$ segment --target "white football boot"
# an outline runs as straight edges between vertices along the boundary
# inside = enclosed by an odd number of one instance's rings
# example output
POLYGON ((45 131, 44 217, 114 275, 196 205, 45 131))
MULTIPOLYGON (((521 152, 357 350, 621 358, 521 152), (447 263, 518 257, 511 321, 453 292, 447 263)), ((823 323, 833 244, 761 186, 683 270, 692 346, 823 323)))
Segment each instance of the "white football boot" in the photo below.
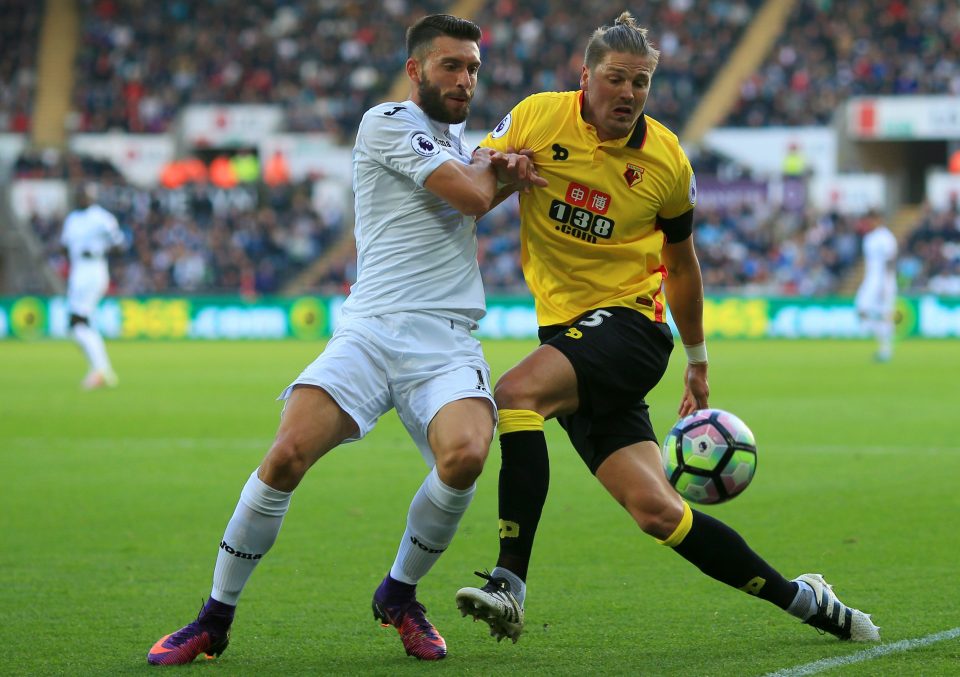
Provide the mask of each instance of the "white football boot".
POLYGON ((818 610, 804 622, 822 631, 828 632, 843 640, 866 642, 880 641, 879 628, 872 621, 870 616, 857 609, 844 605, 832 590, 832 586, 826 582, 821 574, 804 574, 793 580, 797 582, 804 582, 813 589, 818 610))
POLYGON ((524 609, 511 590, 509 582, 505 578, 495 577, 485 572, 474 572, 479 576, 486 579, 487 583, 481 588, 465 587, 456 592, 456 603, 463 616, 471 615, 476 620, 482 620, 490 626, 490 634, 499 641, 508 636, 515 644, 522 633, 524 621, 524 609))

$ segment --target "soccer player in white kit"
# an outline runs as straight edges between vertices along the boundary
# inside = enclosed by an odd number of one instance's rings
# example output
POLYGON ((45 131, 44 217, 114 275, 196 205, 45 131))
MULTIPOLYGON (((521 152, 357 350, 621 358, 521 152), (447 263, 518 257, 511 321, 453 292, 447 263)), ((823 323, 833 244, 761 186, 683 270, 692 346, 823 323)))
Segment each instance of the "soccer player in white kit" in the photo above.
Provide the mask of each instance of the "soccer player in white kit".
POLYGON ((871 226, 863 239, 862 248, 865 266, 864 277, 856 293, 855 303, 859 316, 872 336, 877 340, 878 346, 875 359, 881 362, 890 361, 893 351, 894 318, 897 289, 896 274, 896 263, 898 248, 895 236, 881 221, 878 215, 870 213, 869 218, 871 226))
POLYGON ((343 319, 323 352, 280 396, 286 401, 276 439, 259 468, 250 475, 219 546, 211 594, 195 622, 158 640, 147 655, 151 664, 183 664, 202 654, 217 656, 227 647, 235 607, 249 575, 276 539, 294 490, 310 467, 332 447, 363 437, 383 414, 394 408, 431 469, 409 506, 406 527, 394 563, 373 596, 373 612, 383 625, 396 627, 407 653, 423 660, 441 659, 447 647, 415 596, 416 585, 451 542, 461 518, 469 504, 495 429, 495 407, 490 391, 490 373, 478 341, 470 334, 486 311, 477 258, 475 219, 494 204, 502 184, 519 186, 544 185, 524 155, 479 150, 474 154, 465 146, 463 127, 478 78, 480 29, 471 22, 444 14, 419 19, 408 31, 406 71, 412 86, 410 101, 376 105, 363 116, 353 154, 358 277, 343 307, 343 319))
POLYGON ((60 240, 62 246, 66 249, 70 264, 67 294, 71 335, 86 356, 90 368, 81 385, 86 389, 117 386, 117 379, 108 356, 103 339, 94 322, 96 310, 109 285, 108 253, 124 245, 124 237, 114 216, 95 202, 97 197, 96 185, 86 184, 77 192, 76 209, 69 213, 65 220, 60 240))

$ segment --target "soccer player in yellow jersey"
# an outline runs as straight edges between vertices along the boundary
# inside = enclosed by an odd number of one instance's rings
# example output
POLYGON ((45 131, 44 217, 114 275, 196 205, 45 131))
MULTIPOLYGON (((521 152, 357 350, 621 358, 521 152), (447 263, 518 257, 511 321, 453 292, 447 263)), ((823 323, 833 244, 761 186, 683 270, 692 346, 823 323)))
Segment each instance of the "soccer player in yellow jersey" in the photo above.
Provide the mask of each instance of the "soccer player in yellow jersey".
POLYGON ((492 635, 516 641, 522 631, 527 572, 534 539, 548 487, 549 467, 543 420, 556 417, 589 469, 645 532, 717 580, 767 600, 817 628, 844 639, 876 641, 880 634, 868 615, 842 604, 820 574, 804 574, 790 582, 757 555, 737 532, 711 516, 691 509, 666 480, 644 397, 662 378, 674 343, 665 319, 665 297, 688 356, 680 416, 708 406, 707 356, 702 321, 703 290, 700 268, 691 235, 697 188, 691 166, 674 133, 643 113, 659 54, 627 11, 612 26, 597 29, 587 44, 579 91, 535 94, 519 103, 480 145, 497 150, 530 149, 537 171, 549 184, 520 193, 522 262, 525 278, 535 298, 541 346, 501 377, 495 389, 502 457, 499 489, 500 555, 483 588, 465 587, 456 594, 460 611, 488 622, 492 635))

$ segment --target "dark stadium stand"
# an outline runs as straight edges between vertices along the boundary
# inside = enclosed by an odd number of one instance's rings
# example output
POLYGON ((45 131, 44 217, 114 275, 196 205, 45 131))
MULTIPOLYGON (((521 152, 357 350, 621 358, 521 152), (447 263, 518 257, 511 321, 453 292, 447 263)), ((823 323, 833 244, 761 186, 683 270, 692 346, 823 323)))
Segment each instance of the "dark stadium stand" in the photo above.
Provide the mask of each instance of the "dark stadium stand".
MULTIPOLYGON (((276 293, 302 270, 338 237, 343 226, 342 221, 328 222, 312 206, 310 196, 311 184, 307 182, 264 189, 258 198, 256 187, 237 188, 231 201, 215 200, 218 191, 207 184, 196 184, 173 190, 162 189, 146 190, 118 184, 102 186, 100 203, 115 214, 131 246, 125 254, 117 256, 112 265, 114 292, 121 294, 192 293, 238 293, 245 295, 276 293)), ((58 243, 60 221, 35 217, 33 223, 44 242, 50 264, 62 274, 66 264, 58 243)), ((323 291, 327 293, 342 293, 342 283, 333 279, 323 291)))
POLYGON ((909 291, 923 291, 952 296, 960 296, 960 201, 955 200, 948 209, 938 210, 926 207, 919 222, 909 235, 901 253, 898 272, 903 288, 909 291))
POLYGON ((165 132, 182 106, 193 103, 280 103, 286 111, 288 130, 334 131, 351 139, 361 114, 380 99, 405 61, 404 30, 418 16, 447 10, 451 3, 441 0, 333 3, 311 3, 258 0, 246 2, 152 2, 148 0, 82 0, 83 15, 80 53, 77 60, 74 99, 77 116, 74 131, 97 132, 118 129, 134 132, 165 132))
POLYGON ((798 0, 784 32, 767 62, 741 86, 741 98, 723 125, 749 126, 829 124, 841 103, 852 96, 895 94, 960 94, 960 8, 955 0, 927 0, 921 3, 902 0, 858 0, 847 2, 828 0, 798 0))
POLYGON ((41 3, 12 0, 0 0, 0 132, 24 133, 30 130, 35 88, 37 53, 36 47, 42 8, 41 3))

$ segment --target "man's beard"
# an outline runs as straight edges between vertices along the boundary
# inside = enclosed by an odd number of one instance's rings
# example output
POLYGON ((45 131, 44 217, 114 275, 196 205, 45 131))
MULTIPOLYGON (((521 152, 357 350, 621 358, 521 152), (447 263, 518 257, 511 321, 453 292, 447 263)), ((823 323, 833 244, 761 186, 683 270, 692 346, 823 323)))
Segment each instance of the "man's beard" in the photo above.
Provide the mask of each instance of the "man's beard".
POLYGON ((430 118, 442 123, 457 124, 465 121, 469 113, 469 102, 464 108, 462 113, 456 114, 449 111, 445 104, 445 100, 439 87, 432 85, 428 80, 423 79, 418 86, 418 93, 420 100, 420 107, 430 118))

